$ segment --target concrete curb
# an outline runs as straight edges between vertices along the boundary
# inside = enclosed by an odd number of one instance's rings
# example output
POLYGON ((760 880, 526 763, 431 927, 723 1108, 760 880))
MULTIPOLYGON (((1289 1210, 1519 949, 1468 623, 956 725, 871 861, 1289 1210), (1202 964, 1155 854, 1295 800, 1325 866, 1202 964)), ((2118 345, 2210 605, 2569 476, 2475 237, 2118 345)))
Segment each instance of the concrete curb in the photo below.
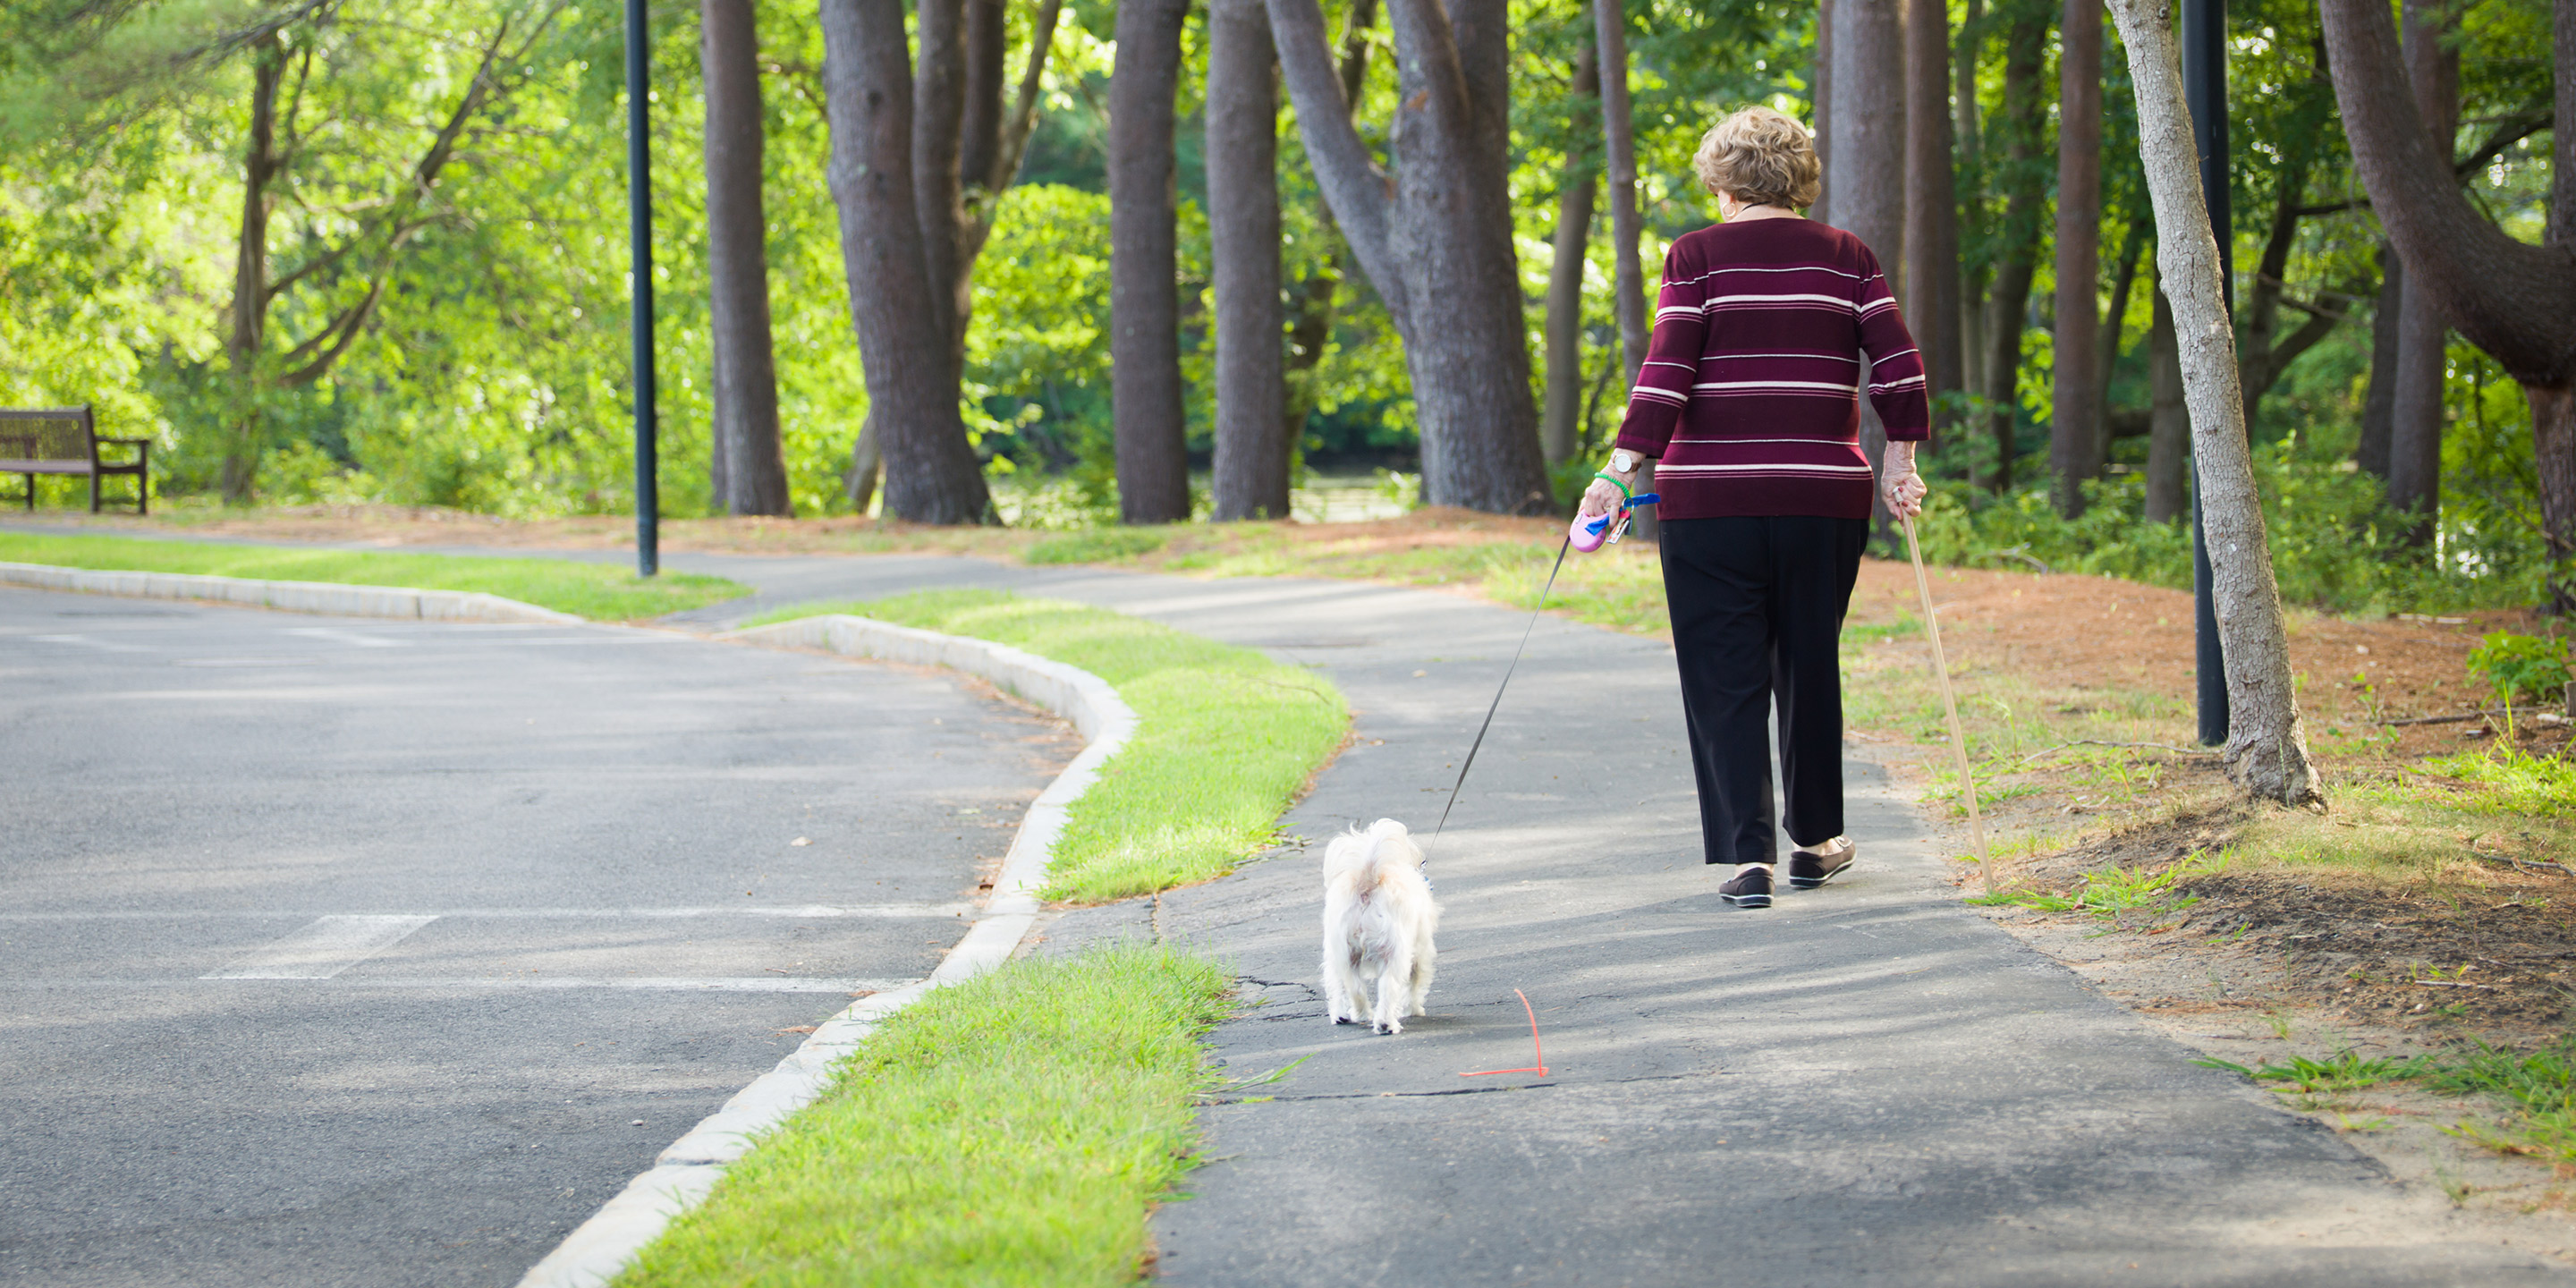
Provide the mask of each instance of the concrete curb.
POLYGON ((309 582, 248 579, 208 575, 86 569, 0 561, 0 583, 49 590, 161 599, 205 600, 308 613, 364 617, 481 622, 514 622, 566 625, 585 624, 584 618, 485 593, 309 582))
POLYGON ((831 1069, 884 1019, 936 988, 971 978, 1010 959, 1042 910, 1038 899, 1053 847, 1066 825, 1068 810, 1136 731, 1138 718, 1107 682, 1085 671, 1007 646, 839 614, 732 632, 715 638, 762 646, 818 648, 853 656, 950 667, 981 677, 1072 722, 1089 744, 1027 809, 983 914, 927 980, 860 1000, 820 1026, 798 1049, 688 1132, 521 1279, 519 1288, 596 1288, 615 1278, 674 1218, 705 1199, 729 1165, 793 1113, 814 1101, 829 1084, 831 1069))

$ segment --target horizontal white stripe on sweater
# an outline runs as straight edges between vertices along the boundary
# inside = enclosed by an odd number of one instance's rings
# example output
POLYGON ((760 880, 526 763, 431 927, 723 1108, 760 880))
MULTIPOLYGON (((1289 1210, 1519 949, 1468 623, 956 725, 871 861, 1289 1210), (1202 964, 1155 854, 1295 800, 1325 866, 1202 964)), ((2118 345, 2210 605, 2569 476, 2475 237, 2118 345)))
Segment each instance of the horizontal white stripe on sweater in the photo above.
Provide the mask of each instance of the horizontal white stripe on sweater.
POLYGON ((1702 361, 1759 359, 1828 360, 1858 365, 1860 359, 1853 356, 1823 353, 1742 353, 1728 352, 1702 355, 1702 361))
POLYGON ((1827 392, 1840 395, 1857 395, 1857 386, 1827 382, 1777 381, 1731 381, 1727 382, 1704 382, 1693 385, 1693 392, 1707 391, 1724 393, 1754 391, 1801 393, 1827 392))
POLYGON ((1649 385, 1639 384, 1632 389, 1630 397, 1632 402, 1639 398, 1650 398, 1671 403, 1675 405, 1687 405, 1688 398, 1687 394, 1661 389, 1649 385))
POLYGON ((1881 384, 1874 382, 1868 387, 1873 395, 1888 392, 1925 387, 1925 377, 1916 375, 1881 384))
POLYGON ((1704 311, 1721 308, 1778 305, 1813 307, 1830 307, 1844 311, 1853 311, 1852 301, 1846 298, 1816 293, 1786 293, 1782 294, 1742 294, 1711 297, 1702 306, 1704 311))
POLYGON ((1784 460, 1782 464, 1760 464, 1756 466, 1675 466, 1671 464, 1655 464, 1654 474, 1655 479, 1668 479, 1676 474, 1817 474, 1821 477, 1850 477, 1854 474, 1870 474, 1870 466, 1820 466, 1816 464, 1790 464, 1784 460))
POLYGON ((1858 274, 1846 272, 1821 264, 1803 264, 1782 266, 1738 266, 1710 269, 1695 277, 1679 280, 1679 285, 1692 285, 1724 273, 1776 273, 1821 272, 1855 281, 1862 280, 1858 274))
POLYGON ((1687 444, 1728 445, 1743 444, 1799 444, 1829 447, 1857 448, 1859 440, 1852 438, 1781 438, 1693 437, 1677 435, 1669 441, 1674 445, 1687 444))

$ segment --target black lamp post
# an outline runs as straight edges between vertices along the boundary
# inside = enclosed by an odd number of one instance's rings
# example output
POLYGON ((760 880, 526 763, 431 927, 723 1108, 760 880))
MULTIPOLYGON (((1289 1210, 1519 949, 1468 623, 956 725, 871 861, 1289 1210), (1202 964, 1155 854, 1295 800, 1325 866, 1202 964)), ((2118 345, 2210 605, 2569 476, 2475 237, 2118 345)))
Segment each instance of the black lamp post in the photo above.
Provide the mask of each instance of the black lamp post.
POLYGON ((650 578, 658 572, 658 478, 652 268, 648 90, 649 47, 644 0, 626 0, 625 72, 628 103, 628 142, 631 261, 631 320, 638 575, 650 578))
MULTIPOLYGON (((2222 302, 2232 312, 2232 221, 2226 103, 2226 0, 2183 0, 2181 23, 2182 76, 2200 168, 2201 183, 2218 255, 2222 302)), ((2212 595, 2212 576, 2195 467, 2192 505, 2198 734, 2204 746, 2224 744, 2229 730, 2229 704, 2212 595)))

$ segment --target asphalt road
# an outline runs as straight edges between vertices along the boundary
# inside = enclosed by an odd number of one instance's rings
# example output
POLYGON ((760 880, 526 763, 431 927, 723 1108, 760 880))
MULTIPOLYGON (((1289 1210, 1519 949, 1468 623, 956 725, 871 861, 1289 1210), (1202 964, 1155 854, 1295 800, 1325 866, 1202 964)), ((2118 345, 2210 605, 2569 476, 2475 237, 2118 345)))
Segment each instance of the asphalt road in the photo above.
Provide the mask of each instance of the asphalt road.
POLYGON ((981 858, 999 859, 1021 810, 1078 745, 1054 726, 932 674, 633 630, 387 622, 0 589, 0 1158, 0 1282, 54 1285, 508 1285, 678 1136, 864 989, 925 976, 962 932, 981 858))

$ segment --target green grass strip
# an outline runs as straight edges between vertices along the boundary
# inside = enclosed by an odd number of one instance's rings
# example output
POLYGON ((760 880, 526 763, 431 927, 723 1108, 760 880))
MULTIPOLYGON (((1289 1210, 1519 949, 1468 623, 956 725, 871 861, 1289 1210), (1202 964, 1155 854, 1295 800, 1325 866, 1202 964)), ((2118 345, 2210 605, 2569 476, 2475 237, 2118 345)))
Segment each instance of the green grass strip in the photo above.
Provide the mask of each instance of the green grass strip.
POLYGON ((1311 671, 1125 615, 1079 604, 977 589, 920 593, 861 603, 805 605, 766 615, 760 623, 837 612, 1003 643, 1092 672, 1111 684, 1138 714, 1140 730, 1071 809, 1067 830, 1056 847, 1045 897, 1076 902, 1102 902, 1218 877, 1269 841, 1277 819, 1343 739, 1350 723, 1347 703, 1335 687, 1311 671))
POLYGON ((706 1203, 679 1218, 616 1283, 622 1288, 716 1285, 1072 1285, 1133 1283, 1149 1249, 1145 1216, 1195 1162, 1194 1099, 1212 1084, 1197 1037, 1219 1020, 1231 980, 1216 963, 1163 949, 1120 946, 1066 960, 1026 959, 932 994, 883 1023, 839 1070, 833 1087, 732 1166, 706 1203))
POLYGON ((596 620, 621 621, 648 618, 749 595, 749 588, 718 577, 667 573, 645 580, 621 565, 560 560, 294 548, 95 536, 60 536, 0 533, 0 560, 89 569, 215 575, 249 579, 299 581, 488 593, 596 620))

